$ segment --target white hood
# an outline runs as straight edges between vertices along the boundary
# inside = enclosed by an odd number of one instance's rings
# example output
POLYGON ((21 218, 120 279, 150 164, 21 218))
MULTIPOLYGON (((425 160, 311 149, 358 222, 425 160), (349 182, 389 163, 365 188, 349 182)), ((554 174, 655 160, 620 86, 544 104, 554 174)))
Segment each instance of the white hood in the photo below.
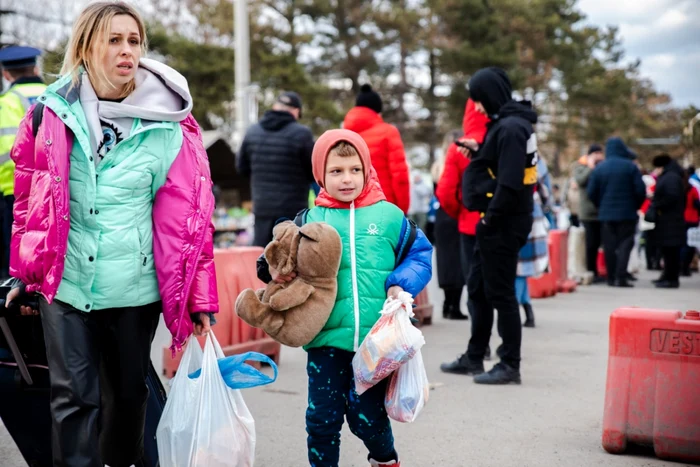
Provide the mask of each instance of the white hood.
POLYGON ((186 79, 178 72, 166 65, 152 59, 142 58, 135 75, 136 86, 134 91, 121 102, 100 101, 95 93, 87 74, 83 74, 80 92, 80 100, 88 122, 94 153, 102 137, 102 132, 100 120, 107 120, 115 123, 128 134, 134 117, 149 121, 164 122, 179 122, 185 119, 192 109, 192 100, 186 79))

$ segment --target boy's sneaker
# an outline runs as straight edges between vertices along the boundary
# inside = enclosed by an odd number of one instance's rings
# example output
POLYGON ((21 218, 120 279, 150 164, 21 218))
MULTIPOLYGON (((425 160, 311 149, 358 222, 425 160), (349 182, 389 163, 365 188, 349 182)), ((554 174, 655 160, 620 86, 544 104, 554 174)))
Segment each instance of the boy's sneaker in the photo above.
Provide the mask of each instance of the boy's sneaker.
POLYGON ((479 375, 484 373, 484 369, 483 362, 470 361, 466 353, 459 356, 455 361, 441 364, 440 368, 442 372, 463 375, 479 375))
POLYGON ((400 467, 400 462, 396 460, 392 460, 387 462, 382 462, 374 461, 376 460, 370 458, 369 460, 370 464, 371 467, 400 467))
POLYGON ((493 367, 490 371, 476 376, 474 378, 474 382, 478 384, 500 385, 513 384, 521 384, 521 379, 519 371, 502 362, 500 362, 493 367))

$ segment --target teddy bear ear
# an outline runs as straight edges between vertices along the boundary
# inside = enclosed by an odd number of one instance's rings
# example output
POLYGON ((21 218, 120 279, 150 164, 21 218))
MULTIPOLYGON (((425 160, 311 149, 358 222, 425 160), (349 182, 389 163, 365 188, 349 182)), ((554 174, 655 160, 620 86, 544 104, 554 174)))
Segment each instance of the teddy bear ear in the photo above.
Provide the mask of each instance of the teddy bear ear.
POLYGON ((302 226, 300 230, 300 235, 305 238, 312 241, 318 242, 322 238, 323 232, 323 228, 322 223, 318 222, 311 222, 313 223, 308 223, 302 226))

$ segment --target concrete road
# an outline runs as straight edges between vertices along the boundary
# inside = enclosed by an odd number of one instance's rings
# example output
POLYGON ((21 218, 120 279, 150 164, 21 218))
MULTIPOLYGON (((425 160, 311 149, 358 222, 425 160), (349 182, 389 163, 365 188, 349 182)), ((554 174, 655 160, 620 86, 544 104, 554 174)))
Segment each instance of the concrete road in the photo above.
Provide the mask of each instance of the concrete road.
MULTIPOLYGON (((422 352, 433 389, 429 403, 417 421, 412 424, 394 423, 396 446, 405 467, 452 466, 504 467, 547 466, 677 466, 682 464, 659 461, 648 453, 619 456, 608 455, 601 447, 601 431, 608 348, 608 317, 615 308, 631 305, 685 310, 700 308, 700 276, 683 280, 680 290, 658 290, 651 287, 650 280, 655 276, 644 272, 635 289, 613 289, 603 286, 580 287, 576 292, 534 302, 538 328, 524 330, 522 374, 522 386, 492 387, 475 385, 470 378, 444 374, 439 371, 439 364, 455 357, 464 350, 469 333, 469 322, 444 321, 437 315, 433 325, 423 328, 427 343, 422 352)), ((278 382, 268 387, 246 390, 244 396, 256 420, 257 432, 257 467, 298 467, 306 465, 304 416, 306 405, 305 353, 297 349, 283 348, 278 382)), ((367 466, 365 447, 344 428, 341 467, 367 466)), ((0 426, 0 467, 24 466, 5 431, 0 426)), ((168 342, 166 333, 160 333, 154 355, 162 355, 160 348, 168 342)), ((441 295, 435 284, 431 284, 431 299, 436 305, 441 303, 441 295)), ((499 342, 494 336, 491 346, 495 349, 499 342)))

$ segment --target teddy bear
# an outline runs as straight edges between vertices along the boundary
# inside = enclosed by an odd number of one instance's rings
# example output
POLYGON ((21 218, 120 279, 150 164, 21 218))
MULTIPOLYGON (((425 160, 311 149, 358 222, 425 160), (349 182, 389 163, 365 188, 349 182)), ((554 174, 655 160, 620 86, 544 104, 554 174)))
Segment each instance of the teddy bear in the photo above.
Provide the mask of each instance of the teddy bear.
POLYGON ((321 222, 312 222, 299 227, 293 221, 286 221, 276 225, 273 231, 273 241, 265 247, 264 256, 270 267, 278 271, 280 275, 288 275, 294 271, 297 277, 286 283, 270 282, 265 288, 257 290, 247 289, 240 293, 236 301, 235 308, 237 315, 251 326, 262 329, 271 337, 282 344, 293 347, 305 346, 316 337, 326 323, 334 306, 337 293, 337 279, 342 250, 342 243, 338 232, 329 224, 321 222))

